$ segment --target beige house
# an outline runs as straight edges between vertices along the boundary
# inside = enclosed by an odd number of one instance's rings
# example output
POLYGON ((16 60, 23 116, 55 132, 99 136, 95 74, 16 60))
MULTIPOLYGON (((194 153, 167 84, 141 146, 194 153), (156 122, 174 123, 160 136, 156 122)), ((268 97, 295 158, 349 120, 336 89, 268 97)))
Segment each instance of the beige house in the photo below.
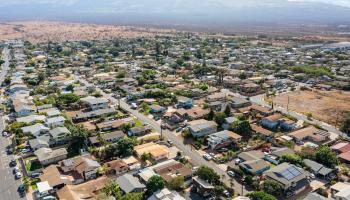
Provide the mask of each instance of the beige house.
POLYGON ((34 153, 37 157, 39 161, 42 165, 47 165, 56 163, 62 160, 66 159, 67 155, 68 154, 66 149, 64 148, 57 149, 53 150, 50 148, 41 148, 37 150, 34 153))

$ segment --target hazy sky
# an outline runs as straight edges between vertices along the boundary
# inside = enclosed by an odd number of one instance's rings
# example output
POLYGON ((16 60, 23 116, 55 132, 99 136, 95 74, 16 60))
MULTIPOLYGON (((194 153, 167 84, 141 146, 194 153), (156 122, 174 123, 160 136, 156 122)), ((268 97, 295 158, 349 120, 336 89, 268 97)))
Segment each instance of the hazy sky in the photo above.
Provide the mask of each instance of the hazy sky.
POLYGON ((170 24, 174 23, 179 24, 219 24, 242 23, 261 23, 259 22, 274 23, 340 23, 350 24, 350 0, 0 0, 0 20, 14 20, 49 19, 94 22, 119 23, 137 23, 170 24))

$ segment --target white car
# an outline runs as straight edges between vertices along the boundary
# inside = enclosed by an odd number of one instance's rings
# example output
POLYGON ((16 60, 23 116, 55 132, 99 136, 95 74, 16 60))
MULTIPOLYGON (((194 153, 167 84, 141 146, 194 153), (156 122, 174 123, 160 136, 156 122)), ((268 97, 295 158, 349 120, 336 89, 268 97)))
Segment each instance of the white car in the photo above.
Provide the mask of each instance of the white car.
POLYGON ((238 157, 236 160, 235 158, 235 164, 237 165, 241 163, 241 161, 238 157))
POLYGON ((15 174, 15 178, 18 179, 22 178, 22 174, 19 172, 18 172, 15 174))
POLYGON ((227 174, 231 177, 235 177, 235 173, 232 171, 228 171, 227 174))
POLYGON ((212 160, 212 156, 209 155, 209 154, 205 154, 203 155, 204 159, 208 160, 206 161, 212 160))

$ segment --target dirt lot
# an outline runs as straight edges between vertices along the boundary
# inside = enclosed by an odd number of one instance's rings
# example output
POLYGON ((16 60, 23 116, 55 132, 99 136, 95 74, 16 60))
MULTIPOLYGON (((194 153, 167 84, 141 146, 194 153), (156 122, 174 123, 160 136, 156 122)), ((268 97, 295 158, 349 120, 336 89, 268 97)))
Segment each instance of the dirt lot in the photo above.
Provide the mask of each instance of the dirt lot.
POLYGON ((287 107, 288 98, 289 96, 289 109, 301 113, 312 113, 313 117, 320 120, 334 125, 337 120, 341 120, 346 112, 346 111, 350 111, 350 92, 347 92, 335 90, 333 91, 297 91, 289 93, 282 94, 272 98, 275 106, 287 107))

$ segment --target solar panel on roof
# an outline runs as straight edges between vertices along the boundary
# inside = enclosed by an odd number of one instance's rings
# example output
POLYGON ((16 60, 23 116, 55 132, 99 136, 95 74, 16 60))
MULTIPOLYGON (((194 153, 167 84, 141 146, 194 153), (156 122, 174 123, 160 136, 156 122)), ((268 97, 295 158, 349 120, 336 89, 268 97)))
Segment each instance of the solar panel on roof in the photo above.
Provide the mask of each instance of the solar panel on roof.
POLYGON ((295 177, 300 175, 301 173, 299 170, 294 167, 291 167, 287 169, 295 176, 293 177, 295 177))

